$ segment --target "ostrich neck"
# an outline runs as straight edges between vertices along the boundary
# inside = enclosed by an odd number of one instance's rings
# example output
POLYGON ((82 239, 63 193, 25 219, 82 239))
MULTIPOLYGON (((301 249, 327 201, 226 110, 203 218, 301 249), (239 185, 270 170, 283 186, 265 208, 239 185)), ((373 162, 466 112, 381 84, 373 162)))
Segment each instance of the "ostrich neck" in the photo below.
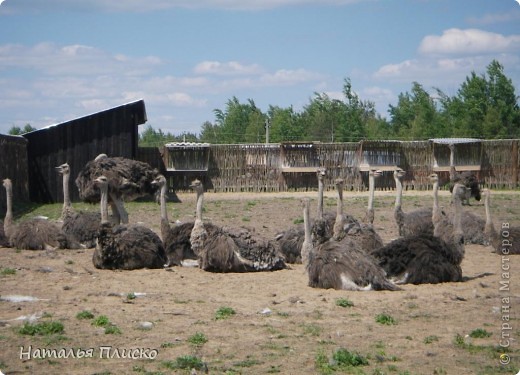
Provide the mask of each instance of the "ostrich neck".
POLYGON ((399 178, 395 178, 396 189, 396 193, 395 208, 400 208, 402 204, 402 191, 403 189, 401 181, 399 178))
POLYGON ((438 211, 439 207, 438 196, 438 192, 439 184, 436 180, 433 185, 433 209, 434 211, 438 211))
POLYGON ((69 208, 71 205, 69 186, 70 174, 66 173, 64 173, 63 178, 63 192, 64 200, 63 209, 69 208))
POLYGON ((341 186, 338 186, 337 190, 338 194, 337 209, 336 215, 339 217, 343 215, 343 190, 341 186))
POLYGON ((6 186, 6 212, 4 220, 4 229, 5 235, 9 238, 12 233, 13 225, 12 199, 13 197, 12 188, 9 184, 9 186, 6 186))
POLYGON ((201 191, 197 191, 197 196, 196 215, 196 220, 201 221, 202 221, 203 202, 204 197, 203 196, 203 192, 201 191))
POLYGON ((309 261, 309 256, 311 251, 312 243, 311 226, 309 214, 309 206, 308 202, 305 202, 303 211, 304 225, 304 240, 301 248, 301 252, 302 264, 307 268, 309 261))
POLYGON ((317 212, 318 218, 323 218, 323 202, 324 186, 323 181, 320 177, 318 180, 318 203, 317 212))
POLYGON ((373 210, 373 206, 375 191, 375 181, 374 176, 370 175, 369 176, 369 190, 368 207, 368 211, 373 210))
POLYGON ((109 222, 108 213, 108 187, 107 185, 103 185, 100 190, 101 190, 100 206, 101 212, 101 223, 107 223, 109 222))
POLYGON ((166 184, 165 184, 161 186, 160 195, 160 201, 161 215, 161 219, 164 220, 168 221, 167 209, 166 204, 166 192, 167 188, 166 184))

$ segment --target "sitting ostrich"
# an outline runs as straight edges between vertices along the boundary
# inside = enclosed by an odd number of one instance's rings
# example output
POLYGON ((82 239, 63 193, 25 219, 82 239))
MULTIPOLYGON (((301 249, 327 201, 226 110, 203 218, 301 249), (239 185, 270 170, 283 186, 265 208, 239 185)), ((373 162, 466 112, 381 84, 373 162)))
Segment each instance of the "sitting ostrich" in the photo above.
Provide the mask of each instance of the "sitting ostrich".
MULTIPOLYGON (((440 208, 438 202, 439 179, 437 174, 434 173, 429 176, 433 184, 433 191, 434 201, 432 217, 434 224, 434 235, 448 241, 450 240, 453 232, 453 212, 449 212, 446 215, 440 208)), ((488 237, 485 233, 485 220, 471 212, 465 210, 462 212, 461 225, 464 230, 464 239, 466 244, 476 244, 485 245, 488 241, 488 237)), ((469 190, 466 186, 466 192, 462 199, 463 201, 467 196, 469 190)))
MULTIPOLYGON (((332 238, 337 241, 347 238, 356 243, 361 250, 372 251, 382 246, 383 246, 383 240, 374 229, 372 224, 361 223, 351 216, 343 212, 344 203, 343 198, 344 184, 344 180, 339 178, 335 180, 335 182, 337 193, 337 208, 336 219, 333 228, 332 238)), ((326 230, 317 235, 326 237, 326 230)), ((372 189, 374 185, 372 182, 372 189)))
POLYGON ((101 222, 99 226, 98 241, 93 256, 93 263, 96 268, 103 269, 118 269, 129 270, 145 268, 162 268, 167 261, 162 242, 158 235, 148 228, 141 225, 112 225, 108 220, 108 190, 109 180, 104 176, 100 176, 94 180, 101 192, 100 201, 101 222))
POLYGON ((401 289, 386 278, 385 272, 367 252, 361 249, 358 244, 351 240, 348 236, 340 241, 313 236, 311 232, 311 223, 309 215, 309 198, 302 199, 305 234, 301 252, 302 256, 302 262, 308 274, 308 285, 315 288, 362 291, 373 290, 389 290, 393 291, 401 289))
POLYGON ((13 195, 11 179, 3 179, 3 185, 6 189, 7 207, 4 223, 4 230, 6 238, 11 246, 18 249, 39 250, 70 249, 75 249, 80 248, 80 244, 71 238, 53 223, 47 219, 39 218, 34 218, 22 221, 16 224, 13 222, 12 201, 13 195))
POLYGON ((139 197, 149 195, 153 195, 155 191, 151 183, 158 174, 157 170, 152 168, 149 164, 131 159, 120 157, 109 157, 105 154, 100 154, 95 159, 88 162, 79 173, 75 181, 80 193, 80 197, 83 201, 91 203, 96 203, 100 201, 100 194, 95 185, 95 179, 102 175, 106 177, 108 181, 108 202, 111 206, 115 223, 128 223, 128 214, 124 206, 123 201, 131 201, 139 197))
MULTIPOLYGON (((424 233, 402 237, 393 241, 372 253, 389 276, 397 279, 397 283, 403 283, 420 284, 429 283, 433 284, 445 282, 457 282, 462 281, 462 270, 460 265, 464 256, 464 233, 461 225, 462 203, 466 188, 460 184, 455 184, 453 192, 453 203, 455 210, 453 221, 454 228, 450 239, 446 241, 432 234, 424 233)), ((432 222, 436 224, 436 219, 432 216, 432 222)))
POLYGON ((62 220, 63 222, 62 229, 65 233, 78 241, 85 247, 90 248, 95 247, 97 235, 101 218, 99 212, 86 212, 74 210, 71 204, 69 188, 70 174, 70 166, 66 163, 56 167, 58 173, 62 174, 63 182, 63 194, 64 202, 62 212, 62 220))
POLYGON ((200 180, 194 180, 190 186, 195 190, 197 196, 196 217, 190 239, 193 252, 197 255, 199 262, 199 267, 204 270, 214 272, 239 272, 272 271, 286 268, 285 260, 276 242, 266 240, 244 228, 221 227, 204 224, 202 219, 204 188, 200 180))
MULTIPOLYGON (((284 231, 277 234, 275 238, 279 244, 282 252, 285 257, 287 263, 301 263, 301 248, 304 238, 304 228, 302 224, 299 224, 284 231)), ((318 183, 317 214, 317 220, 324 220, 328 223, 327 227, 327 231, 331 233, 332 228, 335 218, 335 214, 329 213, 324 214, 323 204, 324 192, 324 178, 327 172, 326 168, 320 167, 316 172, 318 183)))
POLYGON ((520 227, 516 226, 511 226, 509 223, 501 228, 500 234, 495 229, 492 220, 491 214, 490 201, 491 192, 488 188, 483 190, 486 216, 485 230, 484 231, 488 239, 488 244, 492 246, 494 252, 503 255, 516 254, 520 254, 520 227))
POLYGON ((194 226, 194 222, 180 223, 171 226, 168 218, 166 202, 167 185, 165 177, 160 173, 151 184, 158 186, 160 193, 159 197, 161 213, 161 236, 164 246, 166 255, 168 258, 168 265, 182 265, 185 259, 198 259, 191 248, 190 237, 194 226))
POLYGON ((404 212, 402 209, 402 197, 403 191, 402 178, 405 176, 406 172, 400 168, 397 168, 394 172, 394 179, 396 186, 396 196, 394 212, 394 217, 398 227, 399 232, 399 236, 405 237, 423 233, 428 234, 433 234, 432 212, 432 208, 424 208, 418 209, 408 212, 404 212))

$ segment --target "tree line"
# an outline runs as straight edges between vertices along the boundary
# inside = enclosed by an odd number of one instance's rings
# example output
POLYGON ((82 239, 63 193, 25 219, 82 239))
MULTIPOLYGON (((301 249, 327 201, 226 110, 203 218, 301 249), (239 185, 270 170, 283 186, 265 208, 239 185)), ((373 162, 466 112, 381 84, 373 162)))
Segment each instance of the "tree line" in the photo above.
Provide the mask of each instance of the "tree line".
MULTIPOLYGON (((139 146, 159 146, 169 142, 206 142, 216 144, 265 143, 268 134, 270 143, 306 141, 337 142, 353 142, 380 139, 419 140, 444 137, 469 137, 491 139, 520 138, 520 109, 512 80, 505 75, 503 66, 494 59, 486 68, 486 73, 479 75, 473 72, 464 80, 455 94, 451 97, 436 87, 431 94, 419 82, 413 82, 410 91, 398 95, 397 104, 389 106, 387 119, 376 112, 374 102, 362 99, 354 92, 350 78, 345 78, 343 85, 343 100, 334 99, 323 93, 315 93, 301 111, 295 111, 293 107, 269 106, 266 112, 257 107, 253 99, 249 99, 243 104, 235 97, 228 100, 224 109, 214 109, 215 122, 205 121, 199 134, 187 133, 176 135, 158 130, 149 125, 139 135, 139 146)), ((9 134, 21 134, 35 129, 28 124, 23 129, 13 126, 9 134)))

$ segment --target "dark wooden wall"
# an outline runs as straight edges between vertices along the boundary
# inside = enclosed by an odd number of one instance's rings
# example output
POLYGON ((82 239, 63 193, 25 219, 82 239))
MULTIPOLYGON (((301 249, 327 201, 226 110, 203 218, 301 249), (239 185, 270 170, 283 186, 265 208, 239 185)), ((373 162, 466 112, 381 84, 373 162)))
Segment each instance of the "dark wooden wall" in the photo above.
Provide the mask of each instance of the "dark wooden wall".
MULTIPOLYGON (((13 184, 13 199, 20 201, 29 201, 29 186, 27 164, 27 140, 20 136, 0 135, 0 180, 7 178, 11 179, 13 184)), ((6 201, 5 189, 0 186, 0 212, 5 213, 6 201)))
POLYGON ((105 153, 110 156, 119 156, 137 159, 138 149, 138 125, 146 122, 146 113, 144 101, 140 100, 100 112, 25 134, 24 136, 28 141, 28 164, 30 201, 45 203, 59 202, 63 199, 62 178, 56 171, 55 167, 66 162, 71 166, 71 199, 76 200, 80 199, 74 181, 78 173, 85 164, 101 153, 105 153))

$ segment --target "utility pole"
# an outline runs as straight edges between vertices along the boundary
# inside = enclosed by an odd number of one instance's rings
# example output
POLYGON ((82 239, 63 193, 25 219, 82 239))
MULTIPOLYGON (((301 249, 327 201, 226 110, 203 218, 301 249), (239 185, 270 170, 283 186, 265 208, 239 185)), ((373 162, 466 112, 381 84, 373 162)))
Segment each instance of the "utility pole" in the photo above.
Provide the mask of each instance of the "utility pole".
POLYGON ((268 144, 269 144, 269 130, 271 125, 269 119, 266 119, 265 122, 265 126, 264 124, 266 133, 266 139, 265 143, 268 144))

